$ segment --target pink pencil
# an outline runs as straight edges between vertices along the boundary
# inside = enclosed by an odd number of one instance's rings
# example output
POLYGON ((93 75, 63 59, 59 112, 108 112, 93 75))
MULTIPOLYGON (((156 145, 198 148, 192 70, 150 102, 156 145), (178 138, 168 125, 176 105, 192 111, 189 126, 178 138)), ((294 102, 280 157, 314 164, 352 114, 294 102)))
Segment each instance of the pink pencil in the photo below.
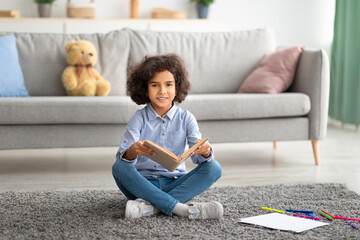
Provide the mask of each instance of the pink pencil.
POLYGON ((337 216, 334 216, 335 219, 339 219, 348 220, 356 221, 360 222, 360 219, 350 218, 341 217, 337 216))
POLYGON ((313 217, 301 215, 295 214, 293 214, 293 216, 302 217, 302 218, 306 218, 314 220, 320 220, 320 218, 313 217))

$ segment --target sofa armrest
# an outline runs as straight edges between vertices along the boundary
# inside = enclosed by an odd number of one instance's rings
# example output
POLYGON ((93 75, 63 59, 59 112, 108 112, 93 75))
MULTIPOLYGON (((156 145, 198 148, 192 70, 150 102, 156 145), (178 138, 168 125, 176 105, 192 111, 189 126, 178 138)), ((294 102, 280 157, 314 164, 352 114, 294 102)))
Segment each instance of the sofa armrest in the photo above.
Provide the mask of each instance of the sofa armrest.
POLYGON ((311 109, 308 115, 309 121, 309 136, 310 140, 319 140, 324 138, 326 134, 327 126, 328 109, 330 76, 329 75, 329 59, 327 53, 323 50, 312 50, 306 49, 300 57, 294 81, 289 90, 291 92, 299 92, 307 94, 310 98, 311 104, 311 109))

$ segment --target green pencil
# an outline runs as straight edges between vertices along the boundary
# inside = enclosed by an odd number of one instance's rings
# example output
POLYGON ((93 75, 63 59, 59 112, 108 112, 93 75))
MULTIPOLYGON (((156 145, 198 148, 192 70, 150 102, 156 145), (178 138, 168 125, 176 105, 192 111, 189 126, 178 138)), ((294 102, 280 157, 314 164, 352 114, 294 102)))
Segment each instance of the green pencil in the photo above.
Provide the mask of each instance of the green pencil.
POLYGON ((334 219, 332 217, 327 214, 323 213, 325 212, 320 211, 319 213, 321 214, 327 218, 332 221, 334 219))

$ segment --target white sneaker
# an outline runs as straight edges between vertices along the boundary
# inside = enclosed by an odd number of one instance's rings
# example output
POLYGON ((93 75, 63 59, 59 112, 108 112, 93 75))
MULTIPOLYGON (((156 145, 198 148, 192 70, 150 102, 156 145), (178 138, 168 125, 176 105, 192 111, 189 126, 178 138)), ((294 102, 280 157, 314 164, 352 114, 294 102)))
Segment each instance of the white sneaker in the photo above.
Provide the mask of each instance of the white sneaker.
POLYGON ((212 202, 198 203, 194 202, 190 202, 186 203, 189 207, 189 214, 188 218, 191 219, 216 219, 220 220, 223 216, 223 207, 219 202, 215 201, 210 201, 212 202))
POLYGON ((130 219, 143 217, 144 216, 150 216, 154 214, 156 214, 160 211, 158 208, 142 199, 139 198, 135 200, 128 200, 126 204, 125 214, 125 218, 130 218, 130 219))

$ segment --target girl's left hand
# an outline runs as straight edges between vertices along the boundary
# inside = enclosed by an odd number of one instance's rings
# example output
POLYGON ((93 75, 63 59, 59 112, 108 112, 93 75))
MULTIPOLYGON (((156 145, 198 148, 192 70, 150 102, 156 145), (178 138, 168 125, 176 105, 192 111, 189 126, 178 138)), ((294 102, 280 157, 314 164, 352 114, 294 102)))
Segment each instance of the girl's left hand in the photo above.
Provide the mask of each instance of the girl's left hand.
POLYGON ((211 146, 209 142, 207 141, 205 142, 196 149, 190 156, 197 155, 195 154, 200 154, 205 158, 206 158, 210 157, 211 153, 211 146))

